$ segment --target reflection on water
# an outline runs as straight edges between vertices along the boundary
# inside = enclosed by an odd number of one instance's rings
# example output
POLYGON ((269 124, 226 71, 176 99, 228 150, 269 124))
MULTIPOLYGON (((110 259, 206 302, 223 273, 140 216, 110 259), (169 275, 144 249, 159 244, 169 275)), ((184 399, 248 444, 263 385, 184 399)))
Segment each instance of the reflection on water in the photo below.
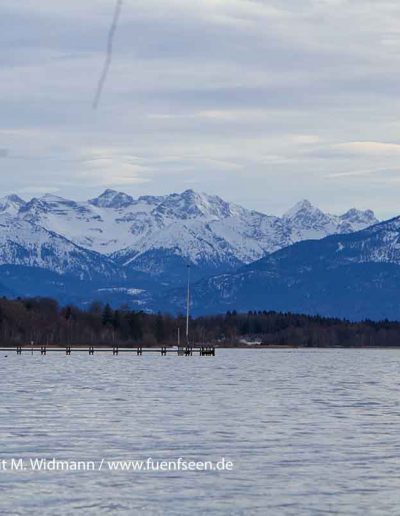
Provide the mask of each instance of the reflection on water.
POLYGON ((223 457, 234 462, 234 470, 230 472, 59 472, 0 472, 0 514, 68 515, 78 512, 84 514, 250 514, 305 515, 325 513, 354 514, 396 514, 400 505, 400 407, 399 402, 400 350, 220 350, 215 358, 185 357, 75 355, 68 357, 50 354, 45 357, 8 353, 8 358, 0 357, 1 400, 0 405, 0 459, 23 458, 57 458, 67 460, 175 459, 179 458, 216 461, 223 457))

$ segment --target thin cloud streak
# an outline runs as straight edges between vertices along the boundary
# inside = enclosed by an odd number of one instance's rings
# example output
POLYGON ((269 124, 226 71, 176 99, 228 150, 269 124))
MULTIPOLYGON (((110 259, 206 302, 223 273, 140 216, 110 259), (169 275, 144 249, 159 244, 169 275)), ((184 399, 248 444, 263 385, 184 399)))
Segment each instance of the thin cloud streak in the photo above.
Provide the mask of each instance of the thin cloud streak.
POLYGON ((109 32, 107 45, 106 56, 102 72, 98 82, 97 88, 95 96, 93 103, 93 109, 96 110, 99 105, 110 68, 112 60, 114 39, 118 24, 123 4, 123 0, 117 0, 116 4, 112 23, 109 32))

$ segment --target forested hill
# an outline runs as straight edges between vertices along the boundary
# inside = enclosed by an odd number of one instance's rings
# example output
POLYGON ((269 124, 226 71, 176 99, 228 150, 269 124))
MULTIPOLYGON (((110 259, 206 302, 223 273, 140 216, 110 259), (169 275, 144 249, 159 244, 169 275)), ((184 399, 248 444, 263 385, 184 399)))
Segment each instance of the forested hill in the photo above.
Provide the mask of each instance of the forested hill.
MULTIPOLYGON (((0 300, 0 345, 5 346, 28 345, 32 342, 36 345, 119 345, 123 346, 148 345, 174 345, 177 341, 178 327, 183 335, 185 324, 184 318, 160 314, 151 314, 124 309, 114 310, 108 305, 94 303, 86 311, 73 306, 60 307, 55 300, 42 298, 9 300, 4 298, 0 300)), ((379 322, 365 321, 357 324, 342 320, 274 312, 250 312, 241 314, 234 311, 221 315, 196 318, 191 321, 191 344, 215 344, 221 346, 238 346, 253 343, 267 345, 312 347, 353 346, 400 346, 400 323, 385 321, 379 322)))

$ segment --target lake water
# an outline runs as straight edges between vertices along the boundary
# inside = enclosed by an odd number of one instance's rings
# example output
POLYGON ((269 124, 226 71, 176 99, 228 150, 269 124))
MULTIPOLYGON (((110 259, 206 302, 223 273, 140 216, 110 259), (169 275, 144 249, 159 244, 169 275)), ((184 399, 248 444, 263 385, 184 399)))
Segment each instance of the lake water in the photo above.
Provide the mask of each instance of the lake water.
POLYGON ((220 514, 300 515, 335 514, 400 514, 400 350, 339 350, 217 350, 217 357, 135 356, 35 355, 0 354, 1 401, 0 406, 0 459, 7 461, 0 474, 0 513, 8 515, 137 514, 155 515, 220 514), (157 460, 233 461, 231 471, 86 471, 33 471, 29 459, 58 459, 66 461, 99 461, 144 460, 150 457, 157 460), (23 459, 26 471, 7 470, 13 459, 23 459))

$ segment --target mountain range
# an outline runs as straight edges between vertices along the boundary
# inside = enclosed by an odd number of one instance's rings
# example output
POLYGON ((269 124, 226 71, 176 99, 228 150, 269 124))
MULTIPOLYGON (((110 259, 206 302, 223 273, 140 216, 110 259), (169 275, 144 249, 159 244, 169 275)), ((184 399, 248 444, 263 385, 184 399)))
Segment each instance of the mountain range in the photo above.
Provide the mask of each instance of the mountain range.
MULTIPOLYGON (((280 217, 265 214, 225 201, 219 197, 188 190, 182 193, 162 196, 143 196, 136 199, 122 192, 107 190, 96 198, 79 202, 49 194, 26 201, 13 194, 0 200, 0 293, 7 295, 53 295, 63 302, 88 303, 94 299, 146 309, 179 311, 184 303, 181 288, 185 281, 185 266, 190 263, 194 284, 193 308, 196 313, 220 312, 226 309, 279 309, 336 315, 338 310, 322 303, 322 292, 317 279, 336 282, 339 271, 354 269, 366 271, 371 263, 397 267, 397 220, 380 223, 371 210, 361 211, 353 208, 341 215, 326 214, 304 199, 280 217)), ((352 308, 351 316, 360 317, 367 312, 362 308, 352 308)))
POLYGON ((125 269, 142 270, 153 275, 161 274, 165 255, 181 258, 207 273, 212 269, 236 268, 240 264, 250 263, 270 253, 304 239, 319 238, 336 233, 348 233, 370 226, 377 221, 372 211, 360 211, 353 209, 340 216, 329 215, 312 206, 308 201, 302 201, 281 217, 267 215, 224 201, 220 197, 197 193, 191 190, 161 197, 147 196, 134 199, 129 195, 107 189, 101 196, 85 202, 77 202, 49 194, 26 202, 14 195, 0 200, 0 214, 9 216, 8 226, 12 226, 12 218, 61 236, 80 248, 106 256, 125 269), (148 257, 160 252, 164 254, 156 265, 148 266, 148 257))
MULTIPOLYGON (((400 319, 400 216, 354 233, 330 236, 320 240, 311 240, 300 242, 271 254, 233 273, 221 275, 206 279, 196 284, 193 293, 194 311, 201 314, 233 310, 271 310, 289 312, 301 312, 306 314, 345 318, 354 320, 371 319, 400 319)), ((179 305, 179 298, 169 295, 171 307, 179 305)))

